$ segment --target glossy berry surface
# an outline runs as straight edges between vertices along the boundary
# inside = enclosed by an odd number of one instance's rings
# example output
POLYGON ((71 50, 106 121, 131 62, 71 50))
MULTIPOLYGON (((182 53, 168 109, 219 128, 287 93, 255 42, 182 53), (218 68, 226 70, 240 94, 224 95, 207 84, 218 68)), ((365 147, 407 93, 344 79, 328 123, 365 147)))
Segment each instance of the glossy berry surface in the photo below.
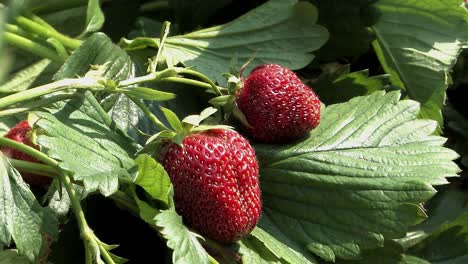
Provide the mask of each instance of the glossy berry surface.
MULTIPOLYGON (((29 133, 31 130, 31 128, 27 121, 22 121, 9 130, 5 137, 10 139, 27 145, 35 148, 39 150, 39 147, 31 142, 29 137, 29 133)), ((34 174, 30 173, 21 173, 24 181, 30 185, 41 186, 47 185, 51 183, 51 178, 44 176, 34 174)), ((2 151, 4 155, 10 158, 20 160, 39 163, 39 161, 31 156, 12 148, 6 147, 2 147, 1 151, 2 151)))
POLYGON ((247 140, 238 133, 230 130, 215 129, 187 136, 183 141, 182 147, 174 143, 167 145, 160 154, 160 160, 170 177, 174 187, 174 200, 177 212, 182 215, 185 223, 207 237, 225 243, 235 241, 249 234, 257 224, 261 210, 260 189, 258 179, 258 165, 254 151, 247 140))
POLYGON ((245 128, 246 134, 253 139, 260 142, 273 143, 284 143, 304 136, 312 129, 318 126, 320 119, 320 101, 316 94, 309 87, 304 84, 294 72, 282 66, 274 64, 265 64, 254 69, 244 81, 243 87, 237 94, 236 102, 239 109, 243 112, 251 126, 245 128))

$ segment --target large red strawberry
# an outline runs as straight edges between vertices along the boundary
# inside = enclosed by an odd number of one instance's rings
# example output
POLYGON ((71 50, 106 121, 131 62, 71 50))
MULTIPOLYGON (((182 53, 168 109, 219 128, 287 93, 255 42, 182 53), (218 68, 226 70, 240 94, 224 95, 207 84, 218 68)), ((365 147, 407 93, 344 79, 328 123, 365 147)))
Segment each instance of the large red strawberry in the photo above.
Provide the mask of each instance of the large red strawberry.
MULTIPOLYGON (((22 121, 15 126, 9 130, 5 137, 32 147, 39 149, 39 147, 31 142, 29 137, 29 133, 31 130, 31 128, 27 121, 22 121)), ((20 160, 39 163, 39 161, 31 156, 12 148, 6 147, 2 147, 1 151, 2 151, 5 156, 15 159, 20 160)), ((37 186, 43 186, 48 184, 51 182, 51 178, 44 176, 34 174, 30 173, 22 173, 21 175, 26 183, 37 186)))
POLYGON ((320 103, 319 99, 313 91, 301 81, 295 73, 288 69, 282 66, 274 64, 265 64, 254 69, 244 81, 243 88, 238 91, 236 101, 238 107, 245 116, 249 125, 245 129, 246 134, 253 139, 260 142, 275 143, 287 142, 304 136, 312 129, 318 126, 320 119, 320 103))
POLYGON ((160 155, 160 160, 170 177, 174 187, 174 199, 176 211, 182 215, 186 224, 208 237, 223 243, 228 243, 240 239, 250 233, 257 224, 261 210, 260 189, 258 179, 258 166, 254 150, 246 139, 234 131, 222 129, 213 129, 203 132, 189 135, 183 139, 182 146, 175 143, 171 143, 164 147, 160 155))

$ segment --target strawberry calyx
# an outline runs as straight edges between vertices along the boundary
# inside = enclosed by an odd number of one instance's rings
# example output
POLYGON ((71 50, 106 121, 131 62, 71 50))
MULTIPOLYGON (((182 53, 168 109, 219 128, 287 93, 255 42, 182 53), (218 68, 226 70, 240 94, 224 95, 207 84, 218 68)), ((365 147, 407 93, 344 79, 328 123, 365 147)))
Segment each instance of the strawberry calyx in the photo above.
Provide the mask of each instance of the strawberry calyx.
POLYGON ((240 122, 243 126, 251 128, 252 127, 248 122, 246 117, 242 111, 238 107, 236 101, 236 96, 238 92, 242 89, 243 85, 243 81, 241 76, 237 76, 233 74, 229 73, 224 73, 223 76, 227 78, 227 90, 228 94, 219 96, 213 98, 208 102, 217 108, 222 110, 223 114, 223 120, 229 120, 232 116, 240 122))
POLYGON ((146 141, 145 146, 140 152, 146 152, 150 149, 158 151, 165 145, 169 142, 175 143, 182 146, 183 139, 192 134, 195 134, 214 129, 232 129, 231 126, 217 124, 217 120, 220 119, 213 116, 218 110, 216 108, 210 107, 205 109, 197 115, 190 115, 186 117, 181 121, 174 112, 164 107, 160 107, 161 110, 169 123, 171 128, 158 132, 152 136, 146 141))

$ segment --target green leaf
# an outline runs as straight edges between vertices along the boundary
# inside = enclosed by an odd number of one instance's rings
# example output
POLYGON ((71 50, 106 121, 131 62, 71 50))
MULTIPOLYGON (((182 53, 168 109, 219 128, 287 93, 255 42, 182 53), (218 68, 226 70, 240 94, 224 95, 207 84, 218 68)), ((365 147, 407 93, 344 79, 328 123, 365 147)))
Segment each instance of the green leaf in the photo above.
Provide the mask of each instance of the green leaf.
POLYGON ((240 246, 238 251, 242 256, 242 263, 262 264, 275 263, 279 264, 282 262, 275 255, 266 248, 265 249, 264 245, 259 241, 249 237, 238 242, 240 246))
POLYGON ((145 117, 143 112, 129 97, 124 94, 112 94, 104 99, 103 104, 109 103, 112 104, 108 112, 109 116, 115 121, 119 128, 127 132, 133 138, 138 139, 140 135, 136 130, 135 127, 140 124, 145 117))
POLYGON ((135 179, 135 183, 143 187, 147 193, 151 195, 152 198, 162 201, 167 205, 169 204, 169 191, 171 186, 171 182, 169 177, 162 165, 155 160, 147 154, 143 154, 136 157, 135 163, 138 167, 138 173, 135 179))
POLYGON ((372 28, 378 38, 372 44, 386 73, 391 74, 391 83, 405 90, 409 98, 422 103, 420 115, 423 118, 428 118, 436 120, 442 125, 441 109, 445 101, 445 93, 450 79, 449 72, 455 63, 458 56, 468 40, 468 13, 459 0, 382 0, 376 3, 382 14, 380 21, 372 28))
POLYGON ((256 145, 255 149, 260 162, 262 195, 264 204, 260 227, 280 241, 297 251, 304 254, 308 250, 330 262, 337 258, 354 259, 359 257, 362 249, 371 249, 383 246, 384 239, 400 238, 405 236, 407 228, 420 222, 425 218, 425 214, 419 204, 431 198, 436 191, 430 185, 448 183, 444 177, 455 176, 460 170, 452 160, 459 156, 452 150, 442 147, 446 139, 431 135, 436 127, 435 121, 418 120, 419 104, 411 100, 399 101, 400 94, 396 92, 376 92, 369 96, 357 97, 346 103, 331 105, 323 111, 321 123, 307 138, 294 144, 286 145, 256 145))
POLYGON ((206 263, 210 263, 208 259, 208 255, 198 240, 198 235, 192 232, 183 224, 181 216, 177 214, 174 208, 162 211, 154 218, 156 225, 162 228, 161 232, 163 236, 167 241, 167 246, 174 251, 173 253, 172 260, 174 264, 193 263, 198 263, 202 264, 206 263))
POLYGON ((410 249, 409 253, 427 260, 431 263, 444 264, 465 263, 468 259, 468 213, 464 213, 454 221, 444 224, 437 230, 420 243, 410 249))
POLYGON ((463 214, 468 212, 467 202, 468 200, 468 196, 461 191, 453 190, 449 187, 439 191, 435 197, 425 204, 427 209, 428 219, 424 222, 410 229, 406 237, 397 240, 405 249, 409 248, 419 243, 447 222, 453 221, 463 214))
POLYGON ((103 65, 108 62, 108 66, 104 74, 105 77, 119 80, 126 79, 134 74, 134 67, 131 58, 126 52, 116 45, 103 33, 94 33, 69 57, 65 63, 55 75, 53 79, 58 80, 66 78, 74 78, 77 76, 84 76, 89 70, 91 65, 103 65))
POLYGON ((102 194, 106 196, 110 195, 117 190, 119 177, 128 181, 132 180, 129 172, 135 165, 132 157, 137 150, 132 141, 121 132, 103 111, 92 96, 83 98, 70 100, 56 109, 50 109, 51 113, 43 112, 32 112, 38 119, 34 125, 43 129, 38 131, 36 141, 50 157, 58 160, 62 169, 72 172, 74 180, 83 180, 86 191, 90 192, 99 189, 102 194))
POLYGON ((37 62, 15 73, 10 77, 8 81, 0 85, 0 93, 11 93, 18 92, 50 82, 53 75, 58 69, 57 65, 50 62, 50 60, 45 59, 37 62))
POLYGON ((6 250, 0 252, 0 264, 30 264, 29 260, 25 257, 18 254, 17 250, 6 250))
MULTIPOLYGON (((226 24, 197 31, 184 35, 168 37, 165 43, 164 54, 170 65, 174 65, 180 62, 201 72, 221 84, 227 81, 220 75, 224 72, 229 72, 231 58, 235 56, 240 60, 237 68, 241 68, 241 64, 255 55, 254 59, 247 68, 246 73, 256 66, 265 63, 277 63, 292 69, 299 69, 310 63, 315 57, 310 53, 323 45, 329 36, 326 29, 315 24, 318 17, 316 8, 312 4, 293 0, 271 0, 266 3, 231 22, 226 24)), ((120 44, 126 48, 131 49, 145 48, 145 46, 158 47, 159 39, 138 38, 132 41, 122 40, 120 44)))
POLYGON ((173 99, 177 96, 176 95, 172 93, 164 92, 156 90, 150 88, 140 87, 134 87, 130 88, 123 88, 121 89, 125 94, 141 99, 156 101, 164 101, 173 99))
POLYGON ((58 222, 53 212, 48 208, 42 208, 27 184, 22 179, 21 175, 15 170, 4 156, 0 153, 0 204, 3 204, 0 208, 0 248, 4 245, 9 246, 13 240, 20 255, 24 256, 31 261, 38 259, 43 254, 47 243, 45 237, 55 238, 58 234, 58 222))
POLYGON ((327 105, 331 104, 340 103, 348 101, 354 97, 359 96, 368 95, 376 91, 385 90, 385 88, 389 82, 389 75, 382 75, 369 77, 369 70, 363 70, 350 73, 350 68, 349 64, 344 66, 339 66, 335 68, 325 69, 323 73, 319 77, 317 81, 313 82, 309 82, 309 86, 314 90, 319 97, 321 101, 327 105))
POLYGON ((461 161, 464 166, 468 168, 468 134, 465 132, 468 131, 468 120, 451 105, 447 105, 443 110, 444 116, 446 120, 447 127, 447 132, 449 131, 455 133, 451 137, 454 141, 454 145, 452 148, 458 152, 462 157, 461 161))
POLYGON ((173 112, 169 109, 164 107, 160 107, 160 109, 163 113, 167 120, 171 126, 175 131, 181 131, 182 129, 182 125, 180 120, 174 112, 173 112))
POLYGON ((100 5, 99 0, 89 0, 88 3, 86 15, 86 26, 85 33, 98 31, 103 26, 104 22, 104 15, 100 7, 100 5))
POLYGON ((299 263, 317 263, 315 259, 309 254, 307 255, 308 259, 301 254, 288 247, 257 226, 252 232, 251 235, 241 241, 244 247, 249 249, 244 251, 245 255, 243 253, 242 246, 240 253, 244 255, 243 259, 245 263, 255 263, 255 261, 259 263, 265 262, 292 263, 290 264, 299 263))
POLYGON ((365 53, 370 47, 371 41, 375 39, 374 35, 368 27, 374 25, 378 20, 379 16, 379 12, 375 6, 376 0, 329 0, 325 1, 315 0, 308 0, 317 6, 319 17, 318 24, 325 26, 330 33, 330 38, 324 46, 317 51, 317 56, 322 59, 330 61, 345 56, 356 56, 365 53))
POLYGON ((175 18, 178 25, 183 32, 190 31, 208 22, 210 18, 223 8, 233 1, 231 0, 196 0, 192 1, 178 0, 169 0, 169 6, 173 9, 175 18))
POLYGON ((86 24, 87 0, 61 1, 63 0, 30 0, 25 2, 27 11, 38 15, 57 30, 71 36, 77 36, 84 31, 86 24))

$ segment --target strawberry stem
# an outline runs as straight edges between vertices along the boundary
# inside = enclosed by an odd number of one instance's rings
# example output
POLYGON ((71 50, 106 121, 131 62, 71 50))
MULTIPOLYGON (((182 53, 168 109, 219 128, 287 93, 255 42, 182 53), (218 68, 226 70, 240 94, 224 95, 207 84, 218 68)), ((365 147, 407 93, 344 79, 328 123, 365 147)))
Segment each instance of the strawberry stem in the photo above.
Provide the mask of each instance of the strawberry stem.
POLYGON ((32 147, 27 145, 8 138, 2 137, 0 137, 0 146, 6 146, 14 149, 24 153, 44 163, 45 164, 50 166, 60 171, 59 163, 55 160, 51 158, 44 153, 32 147))
POLYGON ((217 85, 213 82, 212 82, 210 78, 203 74, 199 72, 189 69, 184 69, 180 71, 179 72, 179 73, 186 74, 188 74, 199 78, 209 84, 211 89, 218 95, 223 95, 217 85))
POLYGON ((29 32, 39 35, 45 39, 52 38, 56 39, 61 42, 64 46, 69 48, 75 50, 81 45, 82 41, 64 35, 55 30, 50 27, 46 27, 43 25, 30 19, 23 16, 18 16, 15 20, 18 26, 29 32))
POLYGON ((3 35, 6 42, 7 43, 13 46, 24 50, 32 53, 41 57, 50 59, 52 61, 59 64, 63 64, 64 60, 54 51, 45 46, 31 40, 22 36, 6 31, 3 35))
POLYGON ((4 110, 0 110, 0 118, 3 117, 25 112, 49 105, 53 103, 78 97, 78 95, 76 94, 59 94, 61 95, 52 96, 41 100, 23 104, 21 107, 4 110))
POLYGON ((38 175, 45 176, 52 178, 56 177, 60 174, 60 170, 52 166, 38 163, 25 161, 23 160, 12 159, 8 158, 13 167, 15 167, 18 171, 22 172, 33 173, 38 175))
POLYGON ((131 96, 126 95, 145 113, 145 114, 156 126, 158 129, 163 130, 171 130, 161 122, 149 109, 142 101, 131 96))
POLYGON ((157 66, 161 55, 164 48, 164 44, 167 37, 170 31, 170 25, 171 25, 169 21, 165 21, 162 26, 161 32, 162 38, 161 36, 159 47, 156 55, 155 58, 150 65, 150 71, 152 72, 156 72, 157 70, 157 66))
MULTIPOLYGON (((207 83, 199 81, 186 78, 178 77, 167 77, 156 81, 159 82, 163 82, 176 83, 185 84, 198 87, 205 89, 212 90, 214 90, 213 86, 207 83)), ((217 90, 227 90, 223 87, 221 87, 217 86, 217 90)))
POLYGON ((4 108, 13 104, 29 100, 44 95, 67 89, 73 88, 78 89, 78 88, 85 89, 104 90, 105 86, 99 83, 99 81, 95 79, 87 77, 82 78, 72 79, 65 79, 30 89, 7 96, 0 99, 0 109, 4 108))

